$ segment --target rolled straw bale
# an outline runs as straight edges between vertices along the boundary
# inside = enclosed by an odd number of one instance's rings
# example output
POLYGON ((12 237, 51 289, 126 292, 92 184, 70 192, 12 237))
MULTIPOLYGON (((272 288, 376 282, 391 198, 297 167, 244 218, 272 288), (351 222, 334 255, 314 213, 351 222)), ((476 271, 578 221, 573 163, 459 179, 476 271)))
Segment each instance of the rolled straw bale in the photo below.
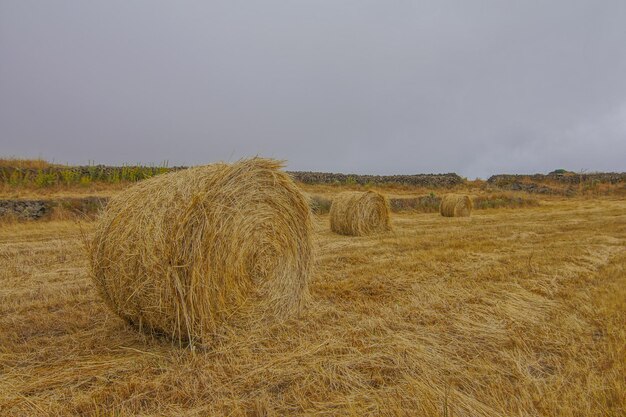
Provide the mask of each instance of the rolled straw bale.
POLYGON ((336 195, 333 199, 330 211, 330 220, 331 230, 339 234, 359 236, 390 230, 390 212, 388 200, 382 194, 372 191, 366 192, 343 192, 336 195))
POLYGON ((175 340, 192 344, 206 342, 223 323, 240 319, 255 320, 284 317, 298 312, 307 296, 307 283, 312 261, 312 228, 310 210, 307 201, 289 176, 280 170, 282 163, 268 159, 254 158, 231 164, 218 163, 160 175, 139 183, 113 197, 98 222, 90 251, 93 278, 101 295, 113 311, 132 324, 147 330, 168 335, 175 340))
POLYGON ((469 217, 472 209, 472 202, 469 196, 465 195, 447 194, 442 198, 440 206, 440 215, 447 217, 469 217))

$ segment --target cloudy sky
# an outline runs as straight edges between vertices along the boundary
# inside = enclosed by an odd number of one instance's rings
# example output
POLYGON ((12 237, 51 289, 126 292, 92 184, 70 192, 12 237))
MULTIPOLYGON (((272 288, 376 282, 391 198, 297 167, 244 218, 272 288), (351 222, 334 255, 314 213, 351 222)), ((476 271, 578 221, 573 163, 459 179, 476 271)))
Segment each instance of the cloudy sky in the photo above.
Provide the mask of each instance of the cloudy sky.
POLYGON ((0 0, 0 155, 45 158, 68 163, 159 163, 167 159, 170 165, 229 161, 256 154, 289 160, 289 169, 382 174, 454 171, 471 178, 506 172, 529 173, 557 169, 626 171, 626 0, 478 1, 344 0, 184 1, 126 0, 109 1, 0 0))

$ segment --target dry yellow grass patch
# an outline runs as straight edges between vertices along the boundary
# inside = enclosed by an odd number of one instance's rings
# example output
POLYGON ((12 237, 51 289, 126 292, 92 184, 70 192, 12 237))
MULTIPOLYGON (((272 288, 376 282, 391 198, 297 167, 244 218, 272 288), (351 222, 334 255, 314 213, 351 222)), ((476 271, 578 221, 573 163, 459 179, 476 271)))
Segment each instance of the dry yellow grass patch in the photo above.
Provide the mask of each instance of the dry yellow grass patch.
POLYGON ((55 165, 45 160, 40 158, 34 159, 12 158, 0 157, 0 168, 7 167, 7 168, 28 169, 42 169, 49 168, 55 165))
POLYGON ((393 216, 394 232, 354 240, 328 231, 328 215, 316 218, 314 226, 320 256, 310 288, 314 302, 301 317, 279 324, 226 326, 209 350, 193 353, 166 340, 136 332, 106 308, 88 277, 88 263, 80 243, 80 228, 70 222, 16 224, 0 227, 0 414, 14 416, 63 415, 298 415, 553 416, 612 416, 625 415, 626 339, 626 200, 566 200, 528 209, 476 211, 470 219, 444 219, 437 213, 393 216))

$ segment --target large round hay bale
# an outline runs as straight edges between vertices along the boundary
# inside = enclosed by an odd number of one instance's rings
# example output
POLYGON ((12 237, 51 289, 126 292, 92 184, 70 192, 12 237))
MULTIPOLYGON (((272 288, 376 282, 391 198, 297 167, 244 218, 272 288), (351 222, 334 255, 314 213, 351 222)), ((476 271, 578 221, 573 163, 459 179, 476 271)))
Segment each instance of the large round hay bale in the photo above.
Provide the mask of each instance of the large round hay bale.
POLYGON ((330 211, 330 222, 331 230, 339 234, 346 235, 361 236, 390 230, 390 215, 389 204, 385 196, 379 193, 372 191, 366 192, 343 192, 336 195, 333 199, 330 211))
POLYGON ((213 164, 160 175, 137 184, 112 198, 96 226, 95 236, 90 247, 93 277, 101 295, 114 312, 136 326, 193 344, 206 342, 224 322, 285 317, 298 312, 307 295, 307 283, 312 261, 312 230, 310 210, 307 201, 289 176, 280 170, 281 163, 269 159, 254 158, 231 164, 213 164))
POLYGON ((447 217, 469 217, 472 209, 472 202, 469 196, 465 195, 449 194, 443 197, 440 204, 440 215, 447 217))

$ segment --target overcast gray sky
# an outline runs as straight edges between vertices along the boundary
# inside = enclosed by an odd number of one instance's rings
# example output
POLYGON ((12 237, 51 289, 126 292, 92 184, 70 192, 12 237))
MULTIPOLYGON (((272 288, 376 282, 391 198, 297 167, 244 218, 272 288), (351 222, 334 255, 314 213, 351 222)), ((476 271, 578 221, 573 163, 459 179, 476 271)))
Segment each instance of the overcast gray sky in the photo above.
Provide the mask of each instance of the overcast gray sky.
POLYGON ((384 174, 396 173, 455 172, 471 178, 506 172, 529 173, 556 169, 626 171, 626 0, 477 1, 343 0, 186 1, 124 0, 112 1, 0 0, 0 156, 39 156, 59 162, 140 163, 200 164, 220 160, 230 161, 255 154, 289 160, 289 169, 384 174))

